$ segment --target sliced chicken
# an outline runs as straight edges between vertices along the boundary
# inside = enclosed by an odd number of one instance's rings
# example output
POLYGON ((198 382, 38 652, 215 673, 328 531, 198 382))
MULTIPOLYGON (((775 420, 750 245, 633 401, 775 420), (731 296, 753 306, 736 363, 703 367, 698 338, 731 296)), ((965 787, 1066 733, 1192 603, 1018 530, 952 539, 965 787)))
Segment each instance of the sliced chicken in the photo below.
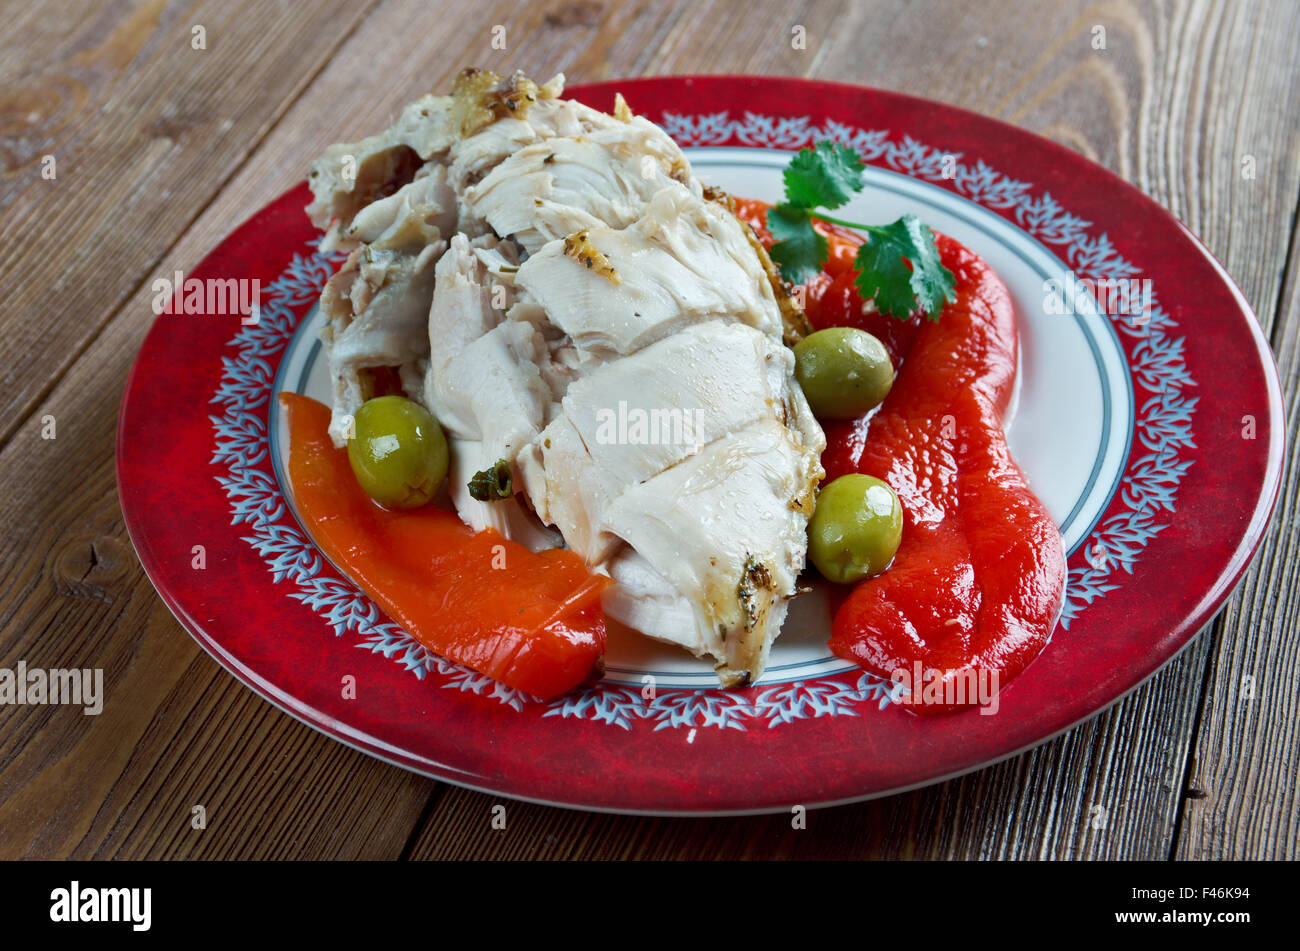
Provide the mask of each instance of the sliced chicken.
POLYGON ((788 343, 807 327, 754 235, 734 214, 726 196, 701 187, 676 143, 617 99, 613 116, 559 97, 562 77, 540 87, 518 74, 505 82, 490 73, 469 72, 449 97, 427 97, 406 110, 394 128, 355 146, 334 146, 314 168, 312 218, 341 246, 356 248, 322 296, 334 382, 335 437, 341 443, 346 417, 366 398, 369 367, 397 367, 407 394, 432 410, 450 437, 452 501, 467 525, 492 528, 535 549, 566 545, 615 580, 603 603, 607 614, 642 632, 711 659, 724 686, 748 685, 761 675, 801 571, 824 437, 795 381, 788 343), (468 485, 476 473, 509 471, 511 496, 494 502, 475 498, 468 485), (360 157, 364 174, 350 190, 332 169, 345 156, 360 157))
POLYGON ((319 305, 328 322, 325 330, 334 390, 331 435, 340 446, 346 438, 350 416, 374 393, 366 371, 381 367, 393 367, 416 387, 422 386, 422 366, 429 353, 427 318, 433 290, 434 267, 455 227, 455 197, 446 184, 446 168, 433 167, 392 195, 369 205, 352 220, 347 232, 361 243, 326 285, 319 305))
POLYGON ((333 144, 313 163, 309 179, 314 198, 306 210, 313 223, 327 233, 323 245, 327 250, 341 243, 340 230, 349 225, 357 213, 371 203, 392 194, 412 180, 425 162, 447 151, 458 137, 453 126, 452 97, 428 95, 407 106, 396 123, 386 131, 354 143, 333 144))
MULTIPOLYGON (((465 70, 457 79, 450 96, 426 95, 405 107, 396 123, 383 132, 354 143, 332 144, 313 164, 308 178, 314 196, 306 211, 314 224, 326 232, 322 248, 349 247, 345 230, 359 210, 407 185, 427 162, 447 164, 450 149, 505 116, 525 117, 533 104, 553 101, 563 89, 562 74, 540 87, 519 73, 506 80, 487 70, 465 70)), ((553 123, 543 117, 541 126, 548 129, 553 123)), ((496 161, 513 151, 505 150, 496 161)))
POLYGON ((778 340, 740 322, 711 321, 692 325, 631 355, 602 365, 569 387, 556 417, 517 459, 528 496, 541 519, 558 527, 571 548, 621 582, 605 598, 606 613, 636 629, 716 659, 720 679, 729 686, 747 683, 761 674, 805 558, 807 517, 811 514, 814 488, 822 473, 817 459, 825 441, 798 388, 791 386, 794 359, 778 340))
POLYGON ((557 546, 562 540, 539 522, 519 497, 486 503, 472 498, 467 484, 477 472, 488 469, 503 458, 509 465, 543 427, 551 410, 552 394, 537 368, 545 361, 546 345, 535 325, 522 321, 504 321, 504 310, 511 300, 505 285, 495 281, 487 263, 508 267, 510 260, 493 239, 477 241, 482 247, 475 249, 464 235, 456 235, 436 268, 437 284, 428 318, 428 337, 435 342, 425 382, 424 400, 449 436, 451 459, 449 482, 452 500, 465 522, 475 529, 490 527, 536 550, 557 546))
POLYGON ((691 326, 626 358, 601 365, 569 386, 551 423, 538 436, 520 464, 525 488, 540 517, 559 528, 570 545, 596 563, 605 561, 622 541, 606 527, 608 509, 623 493, 683 461, 717 439, 762 418, 775 418, 785 399, 790 368, 790 351, 742 323, 717 320, 691 326))
POLYGON ((825 439, 793 377, 793 354, 782 344, 785 322, 762 263, 753 251, 743 227, 726 208, 670 181, 647 202, 640 218, 624 228, 596 227, 545 244, 512 274, 517 302, 508 314, 544 319, 566 344, 551 353, 572 350, 575 373, 546 428, 513 460, 530 503, 541 520, 558 527, 570 547, 620 582, 606 595, 605 612, 637 630, 712 658, 725 686, 745 685, 760 677, 806 556, 806 524, 811 513, 825 439), (639 418, 643 432, 638 438, 626 421, 639 418))
MULTIPOLYGON (((353 249, 351 256, 322 293, 321 308, 326 317, 333 391, 332 435, 337 445, 344 443, 352 415, 374 392, 374 370, 395 368, 408 396, 422 402, 424 369, 430 351, 424 323, 432 300, 433 268, 452 234, 491 236, 494 224, 469 196, 470 186, 521 149, 554 140, 565 153, 583 152, 589 165, 628 182, 642 179, 637 206, 673 173, 699 191, 699 183, 687 178, 684 155, 662 130, 629 114, 621 119, 558 97, 564 84, 561 75, 540 87, 519 73, 505 81, 488 71, 463 72, 450 96, 426 96, 406 108, 393 128, 357 143, 331 146, 313 166, 311 180, 314 198, 307 211, 316 225, 327 231, 321 247, 353 249)), ((574 216, 597 191, 583 191, 582 182, 597 184, 600 176, 581 171, 583 163, 572 162, 551 206, 557 216, 574 216)))
POLYGON ((663 131, 639 118, 631 124, 620 123, 574 138, 550 138, 521 148, 501 162, 476 185, 466 188, 465 210, 488 223, 497 234, 511 236, 531 255, 546 243, 588 229, 605 227, 624 228, 640 218, 648 201, 672 181, 672 174, 684 167, 684 157, 663 131))
POLYGON ((744 226, 724 207, 697 197, 683 186, 671 181, 644 206, 642 217, 625 229, 602 227, 585 230, 567 239, 549 242, 521 266, 515 282, 545 311, 551 322, 584 351, 617 355, 631 353, 694 322, 714 318, 731 318, 780 339, 783 322, 772 289, 744 234, 744 226))
POLYGON ((651 633, 713 659, 723 686, 746 686, 762 674, 806 555, 806 523, 812 507, 814 488, 823 471, 797 435, 777 420, 767 417, 726 435, 677 465, 627 490, 610 506, 603 523, 608 531, 619 536, 636 556, 635 566, 616 557, 610 567, 611 577, 629 587, 615 586, 605 600, 606 612, 631 627, 651 633), (674 600, 679 604, 671 631, 646 630, 674 600), (640 589, 641 597, 627 597, 627 591, 640 589), (681 623, 688 610, 692 624, 681 623))

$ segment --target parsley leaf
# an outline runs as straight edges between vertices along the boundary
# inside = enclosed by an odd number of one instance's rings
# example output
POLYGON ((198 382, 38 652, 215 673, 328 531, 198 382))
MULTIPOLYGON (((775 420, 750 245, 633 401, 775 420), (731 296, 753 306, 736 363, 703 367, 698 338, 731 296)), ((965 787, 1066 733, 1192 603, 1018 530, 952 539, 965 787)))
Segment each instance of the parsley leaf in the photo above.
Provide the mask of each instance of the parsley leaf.
POLYGON ((509 498, 512 494, 512 476, 509 464, 504 459, 500 459, 490 468, 477 472, 468 482, 468 491, 473 499, 483 502, 491 502, 509 498))
POLYGON ((787 204, 808 209, 818 207, 833 209, 841 206, 863 187, 862 172, 864 165, 853 149, 828 141, 820 141, 812 148, 801 149, 791 160, 783 174, 787 204))
POLYGON ((786 201, 767 210, 766 224, 775 242, 768 253, 787 283, 804 284, 824 267, 829 252, 828 240, 814 228, 814 218, 866 232, 869 240, 858 249, 854 260, 859 272, 855 281, 862 298, 873 300, 880 311, 905 320, 918 308, 931 320, 937 320, 944 304, 955 300, 955 278, 940 260, 932 231, 911 214, 886 226, 868 226, 834 218, 821 211, 840 207, 863 188, 863 163, 852 149, 827 140, 795 153, 783 174, 786 201))
POLYGON ((768 229, 776 241, 770 250, 770 257, 779 266, 784 279, 794 284, 801 284, 820 271, 828 255, 828 244, 826 238, 815 230, 807 212, 803 209, 784 204, 770 208, 766 217, 768 229))
POLYGON ((874 299, 878 310, 906 320, 918 306, 929 319, 937 320, 944 303, 954 301, 955 276, 941 263, 932 232, 913 215, 907 214, 887 226, 867 226, 869 240, 858 249, 854 261, 860 272, 855 283, 864 299, 874 299))

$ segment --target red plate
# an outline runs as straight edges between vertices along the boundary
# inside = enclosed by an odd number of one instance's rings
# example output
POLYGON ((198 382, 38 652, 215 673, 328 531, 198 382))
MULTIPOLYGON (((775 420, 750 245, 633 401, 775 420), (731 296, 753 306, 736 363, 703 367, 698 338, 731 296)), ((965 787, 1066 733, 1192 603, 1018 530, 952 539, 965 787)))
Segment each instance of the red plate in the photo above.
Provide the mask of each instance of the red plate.
POLYGON ((997 714, 918 718, 892 703, 886 684, 830 658, 816 635, 789 622, 769 675, 746 692, 721 692, 685 662, 628 654, 597 687, 548 703, 535 701, 427 654, 321 556, 294 516, 279 483, 274 391, 314 388, 310 317, 321 286, 339 259, 318 255, 301 186, 260 211, 210 254, 189 279, 244 280, 260 301, 256 324, 206 296, 191 314, 162 315, 148 334, 128 381, 118 427, 118 482, 126 523, 145 570, 169 607, 206 650, 248 686, 303 722, 372 755, 448 782, 524 799, 589 809, 665 814, 746 813, 852 801, 923 785, 995 762, 1044 741, 1116 701, 1171 659, 1214 614, 1248 564, 1277 501, 1285 431, 1276 369, 1256 318, 1222 267, 1178 221, 1140 192, 1073 152, 1013 127, 950 107, 877 90, 787 78, 701 77, 630 80, 571 89, 567 94, 608 110, 616 90, 685 145, 702 179, 754 197, 777 199, 784 153, 825 137, 853 145, 869 165, 858 220, 890 220, 905 209, 959 238, 992 262, 1012 287, 1023 328, 1020 411, 1008 428, 1012 450, 1062 526, 1071 559, 1067 607, 1049 648, 1001 696, 997 714), (1105 313, 1053 314, 1048 287, 1072 295, 1082 285, 1105 313), (1130 280, 1147 295, 1141 313, 1117 314, 1107 289, 1130 280), (355 699, 344 698, 348 676, 355 678, 355 699))

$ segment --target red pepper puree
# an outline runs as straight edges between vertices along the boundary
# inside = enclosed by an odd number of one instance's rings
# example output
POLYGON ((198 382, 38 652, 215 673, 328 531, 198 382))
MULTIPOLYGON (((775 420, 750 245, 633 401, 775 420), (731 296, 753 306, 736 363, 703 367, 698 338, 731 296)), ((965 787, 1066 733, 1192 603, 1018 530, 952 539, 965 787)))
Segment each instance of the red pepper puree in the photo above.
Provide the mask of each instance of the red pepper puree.
MULTIPOLYGON (((902 543, 889 570, 857 583, 835 613, 830 646, 834 653, 913 690, 910 708, 921 713, 949 712, 978 702, 968 691, 963 701, 955 686, 982 676, 995 690, 1017 676, 1045 648, 1062 607, 1066 569, 1060 532, 1010 456, 1001 423, 1015 382, 1017 343, 1015 314, 1007 287, 983 260, 949 236, 935 235, 942 262, 956 277, 956 302, 946 305, 937 323, 865 312, 854 283, 853 257, 863 239, 845 228, 817 223, 831 246, 827 267, 806 286, 806 311, 814 327, 855 326, 877 335, 889 350, 897 371, 894 388, 876 413, 860 420, 825 423, 828 446, 822 460, 828 480, 855 471, 887 481, 899 497, 905 515, 902 543)), ((738 199, 738 212, 771 245, 764 223, 766 203, 738 199)))
POLYGON ((599 595, 611 579, 589 574, 578 555, 560 550, 535 553, 491 530, 475 533, 451 513, 431 505, 408 511, 392 511, 379 506, 359 487, 344 451, 333 447, 327 432, 331 411, 319 402, 297 394, 278 395, 288 419, 290 438, 289 478, 297 510, 320 549, 416 640, 437 654, 541 699, 554 697, 601 673, 607 633, 599 595))

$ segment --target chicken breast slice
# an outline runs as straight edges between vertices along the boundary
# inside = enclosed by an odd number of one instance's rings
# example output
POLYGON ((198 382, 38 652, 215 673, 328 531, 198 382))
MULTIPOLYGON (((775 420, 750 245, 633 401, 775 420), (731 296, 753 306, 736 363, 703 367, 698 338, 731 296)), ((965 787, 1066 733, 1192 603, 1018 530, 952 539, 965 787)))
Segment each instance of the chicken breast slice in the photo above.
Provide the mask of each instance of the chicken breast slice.
POLYGON ((600 147, 607 167, 613 154, 641 170, 637 146, 642 141, 659 167, 685 169, 684 159, 671 139, 651 124, 632 117, 621 120, 575 102, 557 98, 563 87, 562 74, 541 87, 519 74, 506 80, 485 71, 466 71, 450 97, 425 97, 407 108, 392 129, 358 143, 332 146, 313 167, 312 185, 315 198, 308 210, 313 222, 328 230, 321 246, 356 249, 322 294, 321 308, 326 317, 333 396, 331 433, 337 445, 344 443, 352 415, 373 393, 372 370, 382 367, 396 367, 408 397, 424 401, 423 378, 430 345, 424 331, 433 288, 433 267, 453 232, 486 237, 492 229, 473 209, 463 212, 465 183, 486 174, 523 145, 563 136, 632 130, 629 142, 600 147), (346 157, 355 180, 338 167, 346 157))
POLYGON ((624 228, 641 217, 650 198, 674 181, 670 174, 685 161, 678 148, 662 130, 638 117, 630 123, 604 129, 583 137, 547 139, 521 148, 493 168, 479 183, 466 189, 465 211, 486 221, 497 234, 510 236, 532 255, 545 244, 586 229, 605 227, 624 228))
POLYGON ((672 181, 647 203, 643 216, 628 228, 592 228, 562 241, 551 241, 524 262, 515 278, 516 283, 581 350, 597 354, 626 355, 691 324, 720 317, 740 321, 780 340, 782 329, 781 314, 766 276, 737 219, 724 208, 692 194, 687 187, 672 181))
POLYGON ((613 139, 626 139, 631 145, 633 135, 655 138, 655 150, 663 152, 670 169, 688 182, 689 170, 680 150, 663 131, 644 120, 629 115, 621 119, 575 101, 556 98, 563 85, 563 74, 546 83, 547 95, 541 96, 526 109, 498 120, 455 143, 448 156, 451 183, 462 193, 483 180, 496 166, 521 149, 551 139, 603 136, 609 145, 613 139))
POLYGON ((336 446, 343 446, 350 434, 352 415, 375 392, 365 371, 379 367, 395 367, 409 377, 428 355, 427 310, 434 283, 434 265, 444 245, 441 241, 418 250, 372 250, 368 245, 356 251, 326 285, 319 305, 327 320, 322 336, 328 345, 333 403, 330 434, 336 446))
MULTIPOLYGON (((314 161, 308 176, 314 199, 307 207, 308 217, 325 233, 321 249, 351 248, 345 232, 359 210, 407 185, 427 162, 438 162, 446 166, 451 148, 508 115, 525 116, 534 104, 555 102, 563 89, 562 73, 540 87, 518 72, 506 80, 491 71, 469 69, 458 75, 450 96, 427 95, 406 106, 395 123, 384 131, 353 143, 332 144, 314 161)), ((548 129, 547 112, 564 112, 563 106, 543 111, 539 127, 548 129)), ((487 138, 495 138, 496 129, 487 138)))
POLYGON ((504 320, 504 308, 510 303, 508 288, 494 281, 485 258, 509 262, 492 239, 480 240, 478 249, 462 234, 457 234, 435 268, 436 284, 428 317, 428 338, 433 344, 423 398, 448 435, 450 454, 450 491, 459 515, 475 530, 490 527, 537 550, 558 545, 560 539, 542 525, 517 497, 495 502, 478 501, 469 494, 468 483, 474 475, 502 460, 513 467, 520 450, 531 442, 546 423, 552 411, 552 393, 538 370, 546 358, 546 345, 536 327, 526 322, 504 320))
POLYGON ((570 545, 592 563, 604 562, 622 542, 604 527, 607 510, 624 492, 675 465, 716 439, 760 419, 785 413, 783 401, 792 367, 791 352, 745 324, 713 321, 687 328, 628 357, 601 366, 570 385, 555 417, 522 454, 519 465, 526 491, 540 518, 558 527, 570 545))
POLYGON ((314 196, 306 211, 314 225, 327 233, 322 246, 327 250, 340 245, 341 232, 361 209, 379 199, 392 194, 411 181, 426 161, 447 151, 459 136, 453 121, 452 97, 427 95, 408 105, 393 127, 355 143, 338 143, 330 146, 312 165, 309 180, 314 196))
POLYGON ((417 387, 422 379, 422 365, 429 352, 427 318, 435 276, 434 267, 446 244, 442 236, 455 233, 455 197, 447 186, 445 169, 435 166, 391 196, 370 204, 356 216, 348 230, 361 244, 325 285, 319 306, 327 321, 323 336, 328 344, 333 396, 331 436, 340 447, 347 438, 351 415, 374 393, 366 371, 380 367, 395 367, 417 387))
POLYGON ((777 419, 766 418, 728 434, 664 472, 626 490, 607 510, 601 528, 621 538, 636 555, 636 560, 613 558, 609 572, 618 584, 604 600, 606 613, 631 627, 715 659, 715 668, 724 686, 744 686, 761 676, 806 556, 806 524, 821 466, 777 419), (667 609, 676 601, 686 602, 692 624, 682 625, 685 608, 667 609), (660 628, 666 614, 678 627, 660 628))
POLYGON ((457 196, 448 184, 446 166, 430 163, 420 169, 413 180, 391 195, 373 202, 358 211, 347 228, 340 231, 340 243, 348 246, 371 245, 378 249, 408 249, 417 250, 457 233, 457 196))

